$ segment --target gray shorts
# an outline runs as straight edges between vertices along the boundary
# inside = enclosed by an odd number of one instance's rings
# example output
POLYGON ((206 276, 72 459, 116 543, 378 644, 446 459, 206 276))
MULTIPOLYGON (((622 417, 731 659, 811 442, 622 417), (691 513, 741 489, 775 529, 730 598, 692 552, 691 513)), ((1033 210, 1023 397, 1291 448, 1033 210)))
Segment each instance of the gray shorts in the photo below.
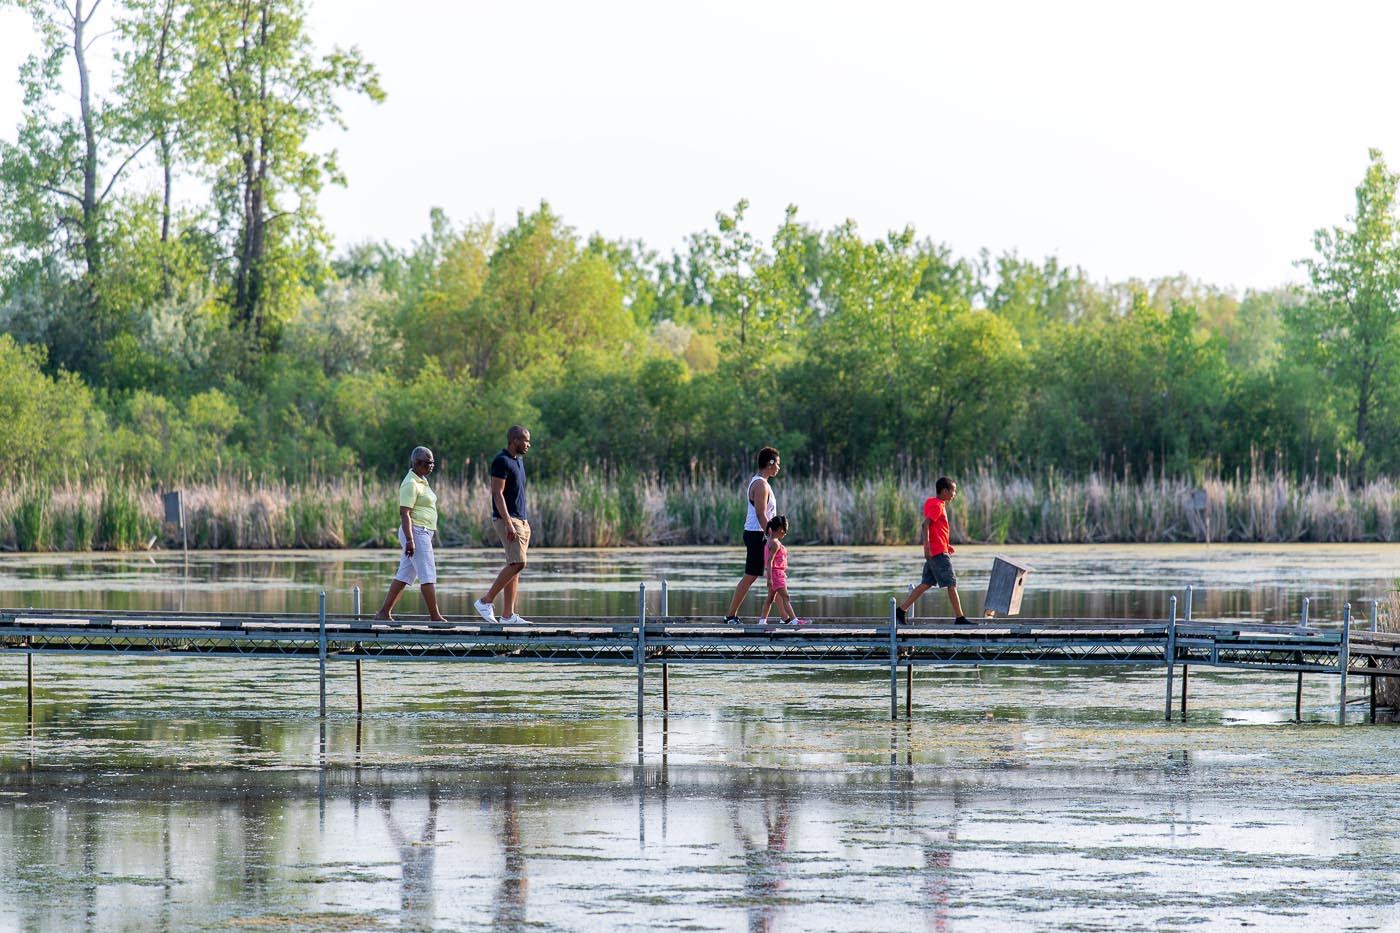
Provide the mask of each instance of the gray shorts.
POLYGON ((950 556, 944 552, 926 560, 923 567, 921 583, 926 586, 942 588, 955 587, 957 583, 957 578, 952 566, 950 556))

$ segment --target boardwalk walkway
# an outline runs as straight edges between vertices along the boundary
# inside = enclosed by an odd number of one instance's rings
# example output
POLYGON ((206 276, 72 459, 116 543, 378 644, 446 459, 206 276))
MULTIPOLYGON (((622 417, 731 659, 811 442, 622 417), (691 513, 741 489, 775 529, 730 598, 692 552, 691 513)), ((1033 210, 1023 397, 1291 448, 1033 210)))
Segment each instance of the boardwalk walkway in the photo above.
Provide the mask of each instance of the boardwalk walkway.
POLYGON ((912 672, 916 666, 994 665, 1162 667, 1167 671, 1165 715, 1172 718, 1173 678, 1181 666, 1183 710, 1189 667, 1299 673, 1340 676, 1345 711, 1347 679, 1400 676, 1400 634, 1375 632, 1346 623, 1285 625, 1222 620, 1162 620, 1005 618, 970 626, 930 620, 895 625, 887 618, 818 619, 809 625, 734 625, 683 617, 544 618, 520 627, 477 623, 379 622, 353 615, 41 610, 0 609, 0 656, 54 654, 232 658, 247 656, 318 661, 324 714, 326 664, 348 661, 438 661, 614 664, 635 667, 640 715, 647 667, 663 669, 663 706, 669 708, 668 668, 672 665, 844 665, 889 669, 892 717, 898 715, 898 667, 906 668, 906 713, 912 713, 912 672))

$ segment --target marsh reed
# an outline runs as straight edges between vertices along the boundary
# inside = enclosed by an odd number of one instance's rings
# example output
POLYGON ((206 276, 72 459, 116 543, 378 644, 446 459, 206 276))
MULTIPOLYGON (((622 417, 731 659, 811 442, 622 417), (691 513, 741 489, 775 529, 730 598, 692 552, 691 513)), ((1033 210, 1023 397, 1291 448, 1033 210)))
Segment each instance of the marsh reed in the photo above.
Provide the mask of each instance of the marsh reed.
MULTIPOLYGON (((1279 475, 1195 480, 1160 477, 1144 481, 1095 475, 1071 479, 1053 473, 1033 478, 980 469, 960 477, 960 496, 951 508, 954 541, 1001 544, 1150 542, 1290 542, 1395 541, 1399 537, 1400 487, 1386 477, 1355 488, 1339 478, 1303 482, 1279 475)), ((355 477, 295 483, 227 477, 183 486, 191 547, 245 549, 381 547, 394 542, 396 480, 355 477)), ((731 481, 705 476, 674 482, 584 471, 571 479, 531 483, 534 536, 538 546, 591 547, 727 544, 737 540, 743 517, 742 478, 731 481)), ((142 548, 153 538, 168 546, 178 543, 172 529, 162 526, 159 491, 154 484, 100 480, 50 485, 21 480, 0 484, 0 549, 30 551, 142 548)), ((829 476, 781 477, 773 483, 781 511, 788 515, 794 543, 865 545, 912 544, 918 535, 920 505, 933 488, 932 477, 903 475, 844 480, 829 476)), ((483 479, 433 478, 439 501, 441 542, 447 546, 494 545, 483 479)))

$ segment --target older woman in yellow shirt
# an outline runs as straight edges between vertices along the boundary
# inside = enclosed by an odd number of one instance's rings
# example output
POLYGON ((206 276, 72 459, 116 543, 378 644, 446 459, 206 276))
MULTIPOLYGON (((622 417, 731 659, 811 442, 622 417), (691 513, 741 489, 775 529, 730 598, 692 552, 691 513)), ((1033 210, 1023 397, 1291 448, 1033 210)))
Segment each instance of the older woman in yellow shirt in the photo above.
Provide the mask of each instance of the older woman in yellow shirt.
POLYGON ((381 607, 374 618, 391 621, 393 609, 404 589, 416 580, 420 582, 422 596, 431 621, 448 622, 438 610, 435 591, 436 567, 432 541, 437 521, 436 496, 426 480, 436 465, 433 454, 427 447, 415 447, 411 455, 411 468, 401 484, 399 492, 400 527, 397 534, 404 551, 399 566, 381 607))

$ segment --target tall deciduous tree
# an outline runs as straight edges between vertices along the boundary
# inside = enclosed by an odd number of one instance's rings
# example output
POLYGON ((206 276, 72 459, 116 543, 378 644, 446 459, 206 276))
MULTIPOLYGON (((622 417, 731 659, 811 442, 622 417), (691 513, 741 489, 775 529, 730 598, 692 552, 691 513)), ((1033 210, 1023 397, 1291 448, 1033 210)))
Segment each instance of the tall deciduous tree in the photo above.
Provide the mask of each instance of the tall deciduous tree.
POLYGON ((26 111, 14 143, 0 142, 0 219, 11 260, 54 264, 76 275, 78 287, 74 302, 62 310, 71 320, 51 322, 50 344, 63 351, 56 361, 91 374, 95 372, 95 355, 112 329, 102 306, 98 282, 104 267, 104 216, 119 181, 150 140, 123 137, 122 103, 100 92, 90 61, 94 45, 104 36, 97 17, 103 1, 9 0, 30 15, 43 49, 24 63, 19 76, 26 111), (71 67, 76 86, 65 82, 65 71, 71 67))
POLYGON ((1380 151, 1372 149, 1366 174, 1356 190, 1356 211, 1351 226, 1317 230, 1314 241, 1317 257, 1301 261, 1310 276, 1311 290, 1308 301, 1285 312, 1294 348, 1301 357, 1312 361, 1329 375, 1331 384, 1344 393, 1354 419, 1358 479, 1365 480, 1378 446, 1373 430, 1378 408, 1395 391, 1400 369, 1400 226, 1397 222, 1397 175, 1389 170, 1380 151))
POLYGON ((191 129, 190 142, 213 184, 215 205, 231 248, 230 301, 235 317, 257 341, 264 342, 275 335, 274 323, 295 305, 310 254, 318 252, 323 236, 314 203, 326 183, 344 184, 334 151, 319 154, 308 147, 311 133, 326 125, 342 126, 340 96, 344 92, 362 94, 377 102, 383 98, 375 68, 353 47, 317 54, 305 29, 304 4, 301 0, 231 0, 193 3, 186 9, 193 67, 181 113, 191 129))

